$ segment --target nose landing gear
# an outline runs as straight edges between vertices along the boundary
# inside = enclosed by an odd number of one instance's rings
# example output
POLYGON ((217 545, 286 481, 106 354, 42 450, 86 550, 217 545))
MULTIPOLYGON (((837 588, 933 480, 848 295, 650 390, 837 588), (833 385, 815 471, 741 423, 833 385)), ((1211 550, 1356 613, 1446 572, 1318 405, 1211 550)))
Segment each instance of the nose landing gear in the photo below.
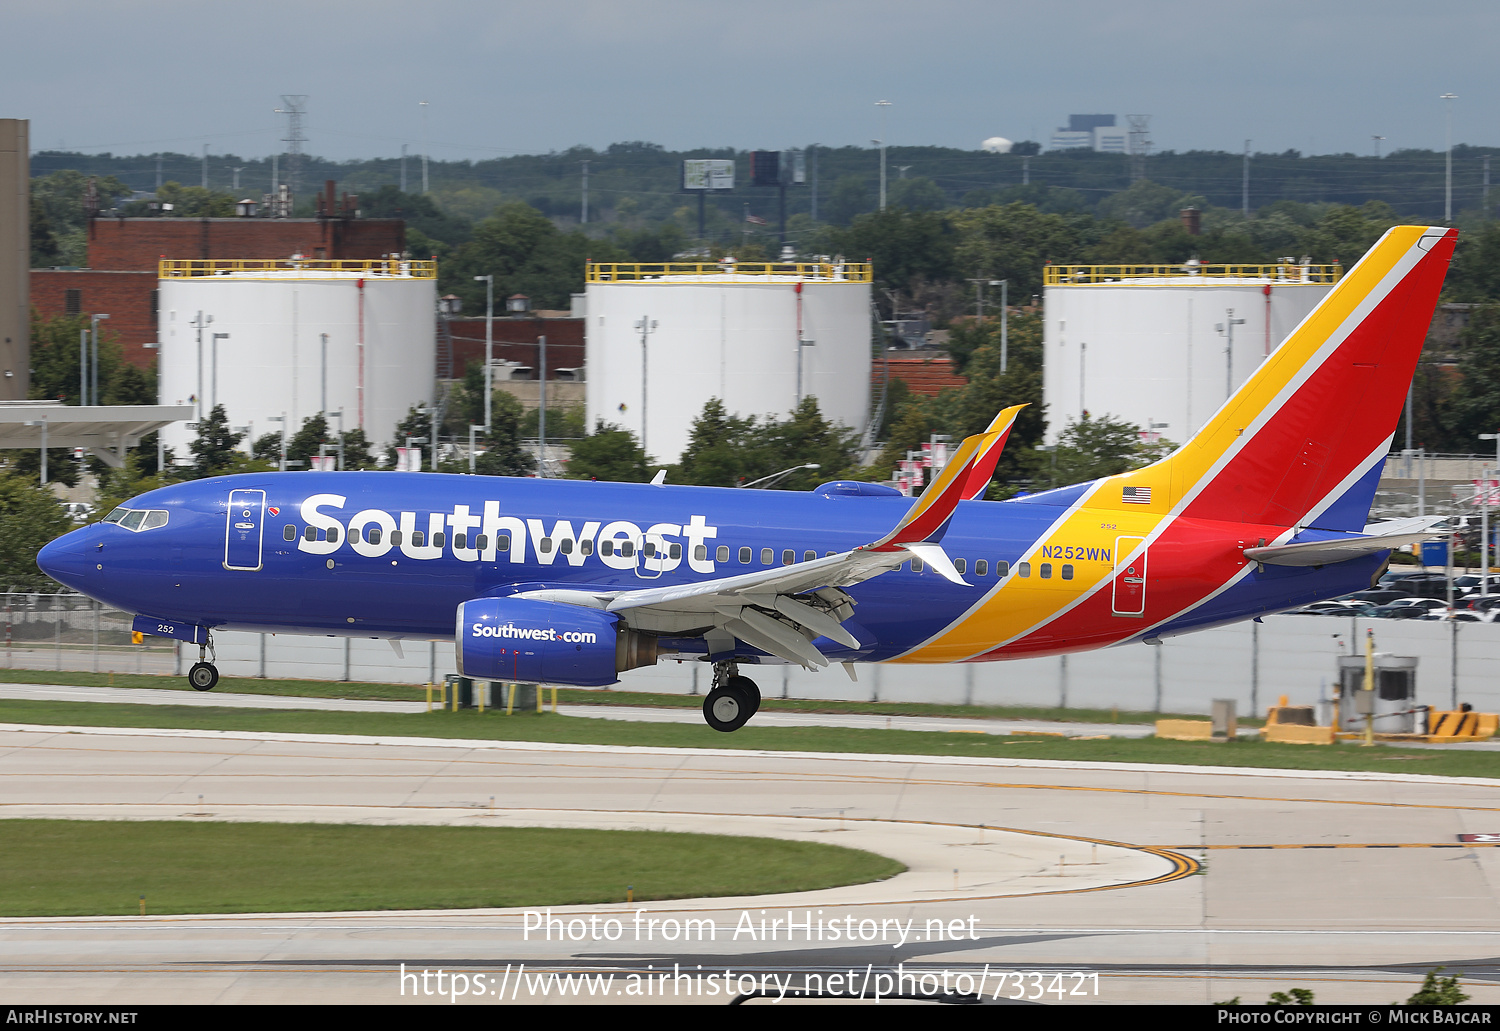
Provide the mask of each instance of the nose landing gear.
POLYGON ((721 732, 732 732, 744 725, 759 709, 761 696, 757 685, 751 679, 738 675, 736 663, 725 661, 715 663, 713 686, 704 701, 703 710, 704 718, 710 727, 721 732))
POLYGON ((199 661, 190 668, 187 678, 190 685, 197 691, 208 691, 213 689, 219 681, 219 672, 213 663, 205 660, 207 655, 212 648, 211 638, 208 643, 200 646, 199 661))

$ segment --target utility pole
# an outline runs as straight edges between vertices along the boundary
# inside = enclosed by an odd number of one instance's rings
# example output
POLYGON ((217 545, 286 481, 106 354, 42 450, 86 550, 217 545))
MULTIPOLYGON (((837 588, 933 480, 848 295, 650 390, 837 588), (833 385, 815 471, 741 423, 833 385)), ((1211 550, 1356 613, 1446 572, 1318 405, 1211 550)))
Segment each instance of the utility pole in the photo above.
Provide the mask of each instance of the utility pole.
POLYGON ((819 219, 818 212, 818 166, 816 144, 808 148, 811 164, 810 218, 813 224, 817 224, 819 219))
POLYGON ((1008 280, 1000 280, 1002 295, 1001 347, 1001 374, 1006 373, 1008 366, 1008 280))
POLYGON ((588 223, 589 205, 588 176, 589 176, 589 160, 582 160, 582 191, 581 224, 585 225, 588 223))
POLYGON ((540 373, 539 384, 539 442, 538 477, 546 478, 546 434, 547 372, 546 350, 547 342, 546 335, 540 335, 538 340, 540 373))
POLYGON ((91 319, 92 354, 91 387, 90 391, 93 404, 97 406, 101 403, 101 399, 99 384, 99 365, 100 341, 99 322, 111 317, 107 314, 93 314, 91 319))
POLYGON ((217 404, 217 349, 220 339, 230 339, 231 333, 212 333, 211 352, 210 399, 210 415, 217 404))
POLYGON ((400 190, 404 195, 408 190, 407 170, 407 158, 408 144, 403 143, 401 148, 400 171, 400 190))
POLYGON ((881 109, 881 139, 872 141, 880 146, 880 173, 879 210, 885 211, 887 202, 886 140, 887 134, 887 122, 886 109, 891 106, 891 102, 883 100, 876 102, 875 106, 881 109))
POLYGON ((641 428, 641 446, 644 453, 647 449, 647 405, 648 395, 647 372, 647 349, 648 337, 657 327, 656 321, 644 316, 634 324, 634 328, 641 334, 642 358, 642 405, 641 428))
POLYGON ((1242 318, 1237 319, 1233 317, 1233 309, 1226 309, 1226 322, 1216 325, 1216 331, 1226 337, 1226 399, 1233 394, 1233 355, 1232 351, 1233 341, 1233 326, 1245 324, 1246 319, 1242 318))
POLYGON ((204 190, 208 190, 208 153, 209 147, 206 143, 203 148, 201 185, 204 190))
POLYGON ((1490 179, 1490 155, 1486 155, 1484 159, 1483 172, 1483 198, 1482 202, 1483 216, 1486 220, 1490 217, 1489 197, 1490 179))
POLYGON ((195 318, 190 324, 194 326, 196 331, 197 361, 196 421, 201 422, 204 393, 203 358, 203 330, 213 322, 213 316, 205 316, 200 309, 195 318))
POLYGON ((282 100, 286 107, 276 111, 289 117, 288 135, 283 142, 287 142, 288 166, 288 182, 290 191, 294 197, 299 191, 301 184, 303 146, 307 139, 303 131, 303 118, 306 112, 307 95, 283 95, 282 100))
POLYGON ((232 168, 233 176, 233 182, 232 189, 235 194, 238 195, 239 189, 239 174, 243 169, 244 166, 235 166, 232 168))
POLYGON ((1250 216, 1249 194, 1250 147, 1252 140, 1246 139, 1244 149, 1242 180, 1242 216, 1248 220, 1250 216))
POLYGON ((327 365, 328 333, 320 333, 321 353, 320 352, 321 365, 320 414, 326 413, 328 409, 327 398, 327 365))
POLYGON ((1445 93, 1439 98, 1450 102, 1445 106, 1446 120, 1446 165, 1445 188, 1445 223, 1451 224, 1452 218, 1452 101, 1457 99, 1457 94, 1445 93))

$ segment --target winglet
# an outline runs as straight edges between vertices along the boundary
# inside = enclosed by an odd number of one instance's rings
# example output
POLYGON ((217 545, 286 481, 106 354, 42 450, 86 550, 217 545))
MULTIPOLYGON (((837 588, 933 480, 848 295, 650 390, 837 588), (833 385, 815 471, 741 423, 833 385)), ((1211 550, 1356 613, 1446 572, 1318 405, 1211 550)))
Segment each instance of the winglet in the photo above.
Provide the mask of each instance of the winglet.
POLYGON ((1006 408, 999 413, 982 435, 983 441, 976 455, 966 481, 963 496, 965 500, 978 500, 983 498, 1019 412, 1028 405, 1024 404, 1006 408))
POLYGON ((1016 416, 1022 406, 1015 406, 1000 413, 985 432, 964 439, 939 475, 896 526, 882 538, 864 547, 866 551, 886 552, 899 550, 910 544, 932 542, 940 539, 959 502, 974 497, 973 491, 982 492, 988 482, 1016 416))

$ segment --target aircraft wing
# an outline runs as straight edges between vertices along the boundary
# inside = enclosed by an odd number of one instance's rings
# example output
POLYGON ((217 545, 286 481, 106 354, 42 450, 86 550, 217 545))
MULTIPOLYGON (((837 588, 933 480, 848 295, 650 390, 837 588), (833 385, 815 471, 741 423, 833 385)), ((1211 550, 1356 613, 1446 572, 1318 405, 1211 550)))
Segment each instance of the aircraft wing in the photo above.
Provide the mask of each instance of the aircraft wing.
POLYGON ((617 613, 631 628, 655 633, 706 637, 712 655, 732 652, 734 639, 808 668, 829 664, 811 641, 822 636, 851 648, 861 647, 858 639, 840 624, 852 616, 854 600, 841 589, 893 570, 914 556, 948 579, 967 586, 939 543, 959 502, 970 496, 976 478, 982 476, 986 484, 1018 408, 1007 409, 986 432, 964 440, 940 475, 891 531, 872 543, 844 552, 799 563, 693 583, 628 590, 547 589, 520 593, 518 597, 578 605, 617 613))

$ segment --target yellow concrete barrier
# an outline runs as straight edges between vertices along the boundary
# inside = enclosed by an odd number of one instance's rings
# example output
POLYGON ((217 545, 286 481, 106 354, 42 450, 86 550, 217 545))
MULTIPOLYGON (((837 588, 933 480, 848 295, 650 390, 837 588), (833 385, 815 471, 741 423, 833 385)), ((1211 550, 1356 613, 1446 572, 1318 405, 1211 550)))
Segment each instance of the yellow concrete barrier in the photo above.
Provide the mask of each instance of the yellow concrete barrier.
POLYGON ((1212 721, 1177 720, 1165 719, 1155 721, 1155 737, 1172 740, 1210 740, 1212 736, 1212 721))
POLYGON ((1332 745, 1335 740, 1335 729, 1331 726, 1311 726, 1291 724, 1270 724, 1264 730, 1264 740, 1271 743, 1282 743, 1324 745, 1332 745))

